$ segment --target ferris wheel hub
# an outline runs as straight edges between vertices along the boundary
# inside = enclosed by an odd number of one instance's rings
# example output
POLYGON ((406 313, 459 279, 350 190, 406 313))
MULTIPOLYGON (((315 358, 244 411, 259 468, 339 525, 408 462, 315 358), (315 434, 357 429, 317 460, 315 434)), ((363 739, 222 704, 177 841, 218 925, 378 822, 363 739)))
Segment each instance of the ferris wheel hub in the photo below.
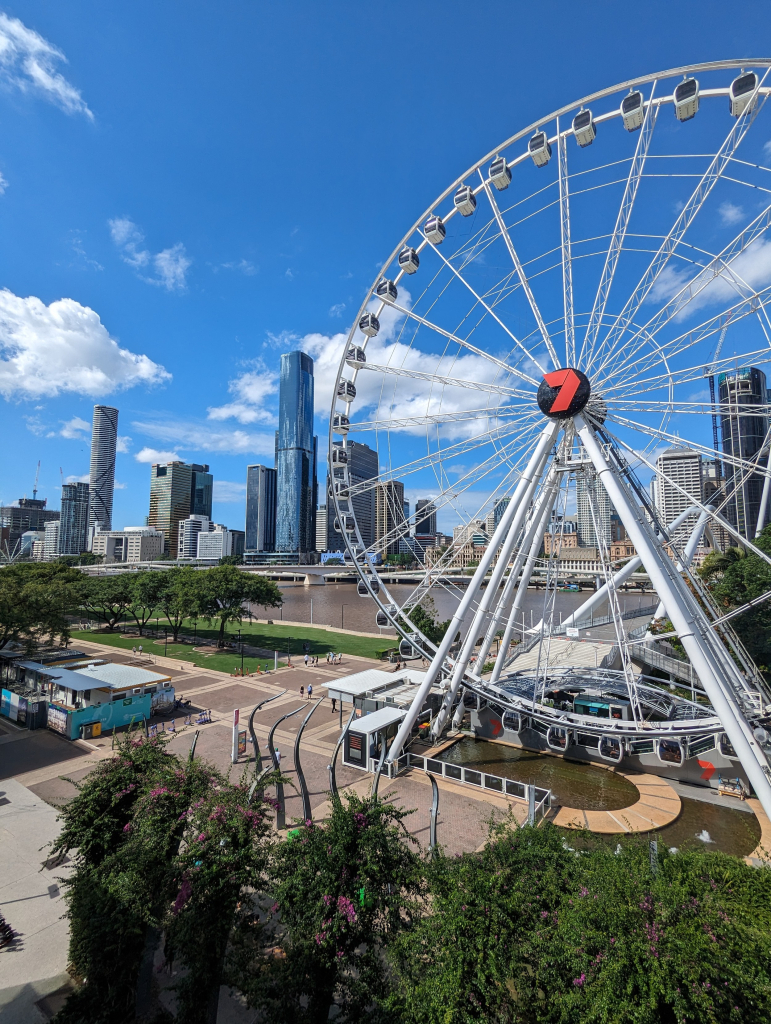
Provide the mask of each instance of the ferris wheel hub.
POLYGON ((585 408, 591 397, 591 384, 587 376, 579 370, 570 367, 559 369, 545 375, 537 393, 537 401, 539 408, 544 415, 553 419, 566 419, 577 414, 585 408))

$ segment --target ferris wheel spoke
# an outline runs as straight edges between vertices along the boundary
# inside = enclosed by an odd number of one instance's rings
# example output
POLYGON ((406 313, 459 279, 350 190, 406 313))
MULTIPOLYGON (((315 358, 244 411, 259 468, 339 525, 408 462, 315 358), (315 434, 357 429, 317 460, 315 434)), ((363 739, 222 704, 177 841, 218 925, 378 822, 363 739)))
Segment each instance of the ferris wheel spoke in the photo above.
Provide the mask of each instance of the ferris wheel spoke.
MULTIPOLYGON (((748 130, 766 99, 765 94, 762 99, 748 104, 731 129, 717 153, 713 158, 651 263, 607 333, 604 344, 612 349, 617 345, 629 322, 635 319, 640 307, 669 261, 679 242, 703 206, 748 130)), ((767 69, 763 76, 763 83, 768 74, 767 69)), ((589 370, 595 368, 590 364, 589 370)))
MULTIPOLYGON (((771 204, 738 235, 688 282, 645 324, 634 332, 630 338, 623 338, 624 348, 628 354, 623 365, 629 363, 635 354, 641 350, 650 338, 655 338, 659 331, 676 317, 711 284, 718 279, 725 278, 733 285, 742 298, 747 298, 755 292, 734 271, 732 265, 771 225, 771 204), (643 335, 643 341, 635 345, 635 341, 643 335)), ((599 369, 600 373, 614 353, 610 352, 599 369)))
MULTIPOLYGON (((662 401, 627 401, 621 398, 610 398, 605 400, 608 407, 613 413, 622 412, 636 412, 655 414, 668 413, 680 415, 728 415, 736 412, 736 407, 727 403, 692 402, 662 401)), ((741 416, 759 416, 768 417, 771 413, 771 404, 762 404, 758 405, 741 405, 741 416)))
MULTIPOLYGON (((557 118, 558 148, 558 167, 560 210, 563 300, 566 356, 566 366, 572 366, 575 362, 575 332, 571 244, 571 235, 568 170, 567 165, 567 135, 560 134, 559 125, 559 118, 557 118)), ((555 366, 560 365, 555 359, 555 366)))
POLYGON ((591 360, 593 355, 619 259, 626 237, 628 225, 633 210, 654 130, 659 106, 652 103, 656 81, 652 85, 641 131, 630 167, 621 203, 608 249, 600 281, 593 305, 581 350, 579 362, 583 365, 584 359, 591 360))
MULTIPOLYGON (((539 369, 542 374, 546 372, 543 366, 533 353, 526 349, 522 343, 498 316, 490 306, 483 300, 472 286, 454 266, 443 255, 435 245, 426 239, 428 244, 443 263, 468 290, 477 302, 502 329, 526 357, 539 369)), ((536 383, 533 378, 528 378, 524 375, 518 374, 531 383, 536 383)), ((507 367, 511 373, 517 372, 511 367, 507 367)))
MULTIPOLYGON (((397 430, 436 425, 467 422, 477 420, 498 420, 513 416, 520 416, 522 411, 519 406, 501 405, 454 412, 440 413, 400 417, 390 417, 368 421, 355 421, 350 424, 350 433, 391 429, 397 430)), ((529 396, 531 403, 535 401, 535 395, 529 396)))
MULTIPOLYGON (((468 341, 449 331, 442 328, 425 318, 393 301, 389 300, 384 304, 416 322, 490 362, 508 374, 512 374, 527 383, 537 386, 537 382, 534 378, 508 363, 503 362, 484 350, 473 345, 468 341)), ((485 303, 478 299, 480 304, 489 310, 485 303)))
POLYGON ((530 284, 512 240, 509 232, 506 228, 500 211, 489 184, 479 170, 478 172, 482 179, 487 197, 496 219, 501 236, 504 240, 521 286, 524 292, 542 338, 555 367, 559 365, 556 352, 531 288, 530 284))
POLYGON ((403 366, 370 364, 366 363, 360 367, 360 371, 369 371, 428 382, 443 387, 453 387, 524 399, 532 402, 532 393, 503 385, 476 381, 459 377, 453 377, 411 369, 403 366))
POLYGON ((706 456, 711 460, 717 460, 740 469, 748 465, 746 460, 715 449, 689 439, 684 439, 680 436, 655 426, 638 422, 619 415, 608 415, 607 421, 614 422, 620 426, 652 438, 669 442, 675 447, 681 447, 685 446, 698 453, 706 456))

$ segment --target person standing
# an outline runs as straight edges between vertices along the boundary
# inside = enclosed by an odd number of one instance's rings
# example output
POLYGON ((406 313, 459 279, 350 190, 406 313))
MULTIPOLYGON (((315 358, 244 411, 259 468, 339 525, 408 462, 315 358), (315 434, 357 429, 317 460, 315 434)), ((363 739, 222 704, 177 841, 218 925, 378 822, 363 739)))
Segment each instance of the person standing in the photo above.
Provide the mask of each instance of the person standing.
POLYGON ((331 698, 332 710, 333 715, 336 711, 336 698, 332 697, 334 698, 331 698))
POLYGON ((299 689, 299 691, 301 699, 305 698, 304 697, 304 687, 302 684, 299 689))
POLYGON ((312 684, 309 684, 307 689, 307 693, 308 699, 309 701, 312 697, 312 695, 313 689, 312 684))

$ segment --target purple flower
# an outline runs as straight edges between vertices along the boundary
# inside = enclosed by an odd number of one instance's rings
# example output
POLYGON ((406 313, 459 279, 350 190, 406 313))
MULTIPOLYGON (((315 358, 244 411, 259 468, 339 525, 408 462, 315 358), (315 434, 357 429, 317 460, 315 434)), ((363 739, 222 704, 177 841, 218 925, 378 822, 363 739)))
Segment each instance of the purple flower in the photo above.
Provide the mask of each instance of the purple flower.
POLYGON ((586 975, 582 972, 581 976, 573 979, 573 985, 577 987, 582 987, 586 979, 586 975))
POLYGON ((123 832, 126 833, 130 832, 132 828, 132 824, 129 822, 124 825, 123 832))
POLYGON ((171 913, 173 913, 176 917, 189 899, 192 893, 192 885, 188 877, 184 878, 171 913))
POLYGON ((579 891, 579 896, 584 897, 590 894, 588 888, 582 886, 579 891))

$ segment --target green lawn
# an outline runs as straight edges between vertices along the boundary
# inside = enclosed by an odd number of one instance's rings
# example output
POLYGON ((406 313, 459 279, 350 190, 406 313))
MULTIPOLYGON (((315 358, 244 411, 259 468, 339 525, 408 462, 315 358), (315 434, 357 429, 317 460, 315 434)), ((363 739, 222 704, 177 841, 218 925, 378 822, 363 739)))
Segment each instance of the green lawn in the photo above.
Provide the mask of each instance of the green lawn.
MULTIPOLYGON (((244 642, 269 652, 279 651, 280 664, 286 664, 286 654, 302 658, 305 652, 303 644, 308 643, 308 654, 324 657, 329 650, 379 660, 386 651, 395 647, 396 641, 390 637, 363 637, 308 627, 289 626, 280 624, 250 623, 245 621, 241 629, 244 642)), ((168 643, 167 656, 190 662, 198 666, 230 673, 241 666, 240 653, 214 653, 210 655, 193 652, 191 645, 168 643)), ((141 642, 145 651, 163 655, 164 646, 155 642, 153 637, 123 638, 118 634, 131 628, 131 623, 125 623, 115 633, 72 630, 73 642, 79 638, 129 649, 141 642)), ((272 653, 259 659, 244 657, 244 666, 247 671, 256 669, 258 662, 263 669, 266 661, 273 667, 272 653)), ((195 631, 199 638, 217 639, 217 629, 201 627, 200 622, 195 631)), ((230 627, 225 631, 229 640, 237 641, 237 631, 230 627)), ((185 625, 184 633, 193 636, 193 624, 185 625)))

